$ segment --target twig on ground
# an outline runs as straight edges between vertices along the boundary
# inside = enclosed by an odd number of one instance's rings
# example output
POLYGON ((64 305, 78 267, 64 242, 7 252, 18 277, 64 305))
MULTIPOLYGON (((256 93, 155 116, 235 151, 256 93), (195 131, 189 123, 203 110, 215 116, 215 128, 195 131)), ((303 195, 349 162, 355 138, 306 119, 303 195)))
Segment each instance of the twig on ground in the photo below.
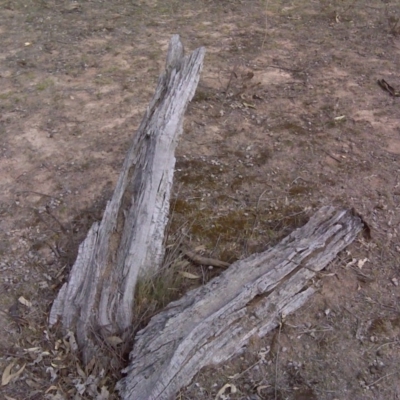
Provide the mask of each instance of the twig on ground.
POLYGON ((57 234, 61 233, 54 228, 44 219, 42 215, 36 208, 30 207, 29 207, 44 224, 52 231, 57 234))
POLYGON ((330 151, 323 150, 323 152, 336 161, 340 163, 342 162, 341 160, 329 152, 330 151))
POLYGON ((372 386, 373 386, 382 380, 390 376, 397 374, 399 372, 395 371, 397 372, 390 373, 386 375, 379 378, 373 382, 365 386, 368 387, 368 388, 372 386))
POLYGON ((63 233, 68 233, 68 229, 66 229, 62 223, 52 214, 50 207, 46 206, 45 209, 46 209, 46 213, 59 225, 63 233))
POLYGON ((283 67, 275 65, 267 65, 264 67, 268 68, 272 68, 279 69, 292 72, 300 72, 303 71, 299 69, 295 69, 284 67, 283 67))
POLYGON ((277 383, 278 377, 278 368, 279 354, 280 342, 280 338, 282 327, 282 318, 279 322, 278 339, 277 338, 278 344, 276 355, 275 370, 275 383, 274 387, 275 395, 275 400, 277 400, 278 397, 277 396, 278 387, 277 383))
POLYGON ((183 249, 183 254, 193 262, 196 264, 200 265, 204 265, 211 266, 219 268, 226 268, 230 266, 230 264, 226 262, 217 259, 205 257, 201 256, 194 252, 189 249, 185 246, 183 249))
POLYGON ((244 374, 252 369, 262 361, 261 359, 259 360, 250 366, 240 373, 236 374, 232 376, 229 376, 230 379, 236 380, 243 376, 244 374))
POLYGON ((258 215, 259 205, 263 196, 269 189, 265 189, 261 194, 258 199, 255 212, 255 217, 252 228, 250 237, 251 236, 252 237, 257 223, 258 221, 258 215))
POLYGON ((57 248, 57 247, 52 246, 48 241, 43 242, 49 247, 57 258, 61 258, 61 255, 57 248))
POLYGON ((25 190, 17 192, 17 194, 30 193, 54 199, 61 201, 62 201, 62 199, 58 197, 54 196, 39 192, 35 191, 28 190, 25 190))
POLYGON ((377 347, 376 351, 377 351, 381 348, 387 345, 398 343, 399 343, 399 340, 394 340, 396 341, 391 341, 383 344, 377 347))
POLYGON ((262 48, 263 50, 267 35, 268 21, 267 6, 268 8, 268 1, 266 1, 265 4, 265 26, 264 37, 261 46, 261 50, 262 48))
POLYGON ((237 75, 235 71, 236 67, 236 64, 234 68, 231 72, 229 80, 225 90, 225 97, 229 96, 228 95, 229 88, 230 88, 233 77, 237 78, 237 75))

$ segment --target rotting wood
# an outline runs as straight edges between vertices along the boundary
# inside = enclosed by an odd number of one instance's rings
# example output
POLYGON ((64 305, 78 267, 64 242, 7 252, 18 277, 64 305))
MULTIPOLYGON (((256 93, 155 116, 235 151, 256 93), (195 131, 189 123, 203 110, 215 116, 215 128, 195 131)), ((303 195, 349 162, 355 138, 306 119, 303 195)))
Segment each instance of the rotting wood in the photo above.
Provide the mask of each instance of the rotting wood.
POLYGON ((195 92, 198 82, 205 52, 204 48, 197 49, 189 57, 184 57, 184 51, 178 35, 174 35, 171 39, 167 55, 166 70, 159 79, 156 91, 124 162, 112 199, 108 203, 101 222, 92 226, 85 240, 80 246, 77 259, 71 271, 68 282, 63 285, 52 307, 48 323, 53 326, 60 318, 65 331, 74 331, 85 363, 89 362, 96 352, 97 345, 92 333, 100 334, 103 340, 116 333, 128 335, 131 327, 135 287, 138 277, 151 276, 160 268, 164 253, 163 242, 165 229, 168 219, 170 192, 172 184, 175 162, 174 152, 182 130, 184 113, 195 92))
POLYGON ((204 366, 220 363, 241 352, 254 334, 261 337, 278 325, 281 318, 301 307, 316 290, 311 281, 341 251, 352 242, 363 228, 362 219, 349 210, 337 210, 329 205, 320 209, 305 226, 293 232, 275 247, 260 254, 255 254, 246 259, 234 263, 218 277, 214 279, 204 286, 191 291, 179 300, 170 304, 159 314, 152 318, 147 327, 137 334, 133 350, 130 355, 130 364, 124 371, 127 375, 118 383, 117 387, 123 400, 143 399, 152 400, 165 400, 174 398, 175 393, 182 387, 189 384, 194 375, 204 366))

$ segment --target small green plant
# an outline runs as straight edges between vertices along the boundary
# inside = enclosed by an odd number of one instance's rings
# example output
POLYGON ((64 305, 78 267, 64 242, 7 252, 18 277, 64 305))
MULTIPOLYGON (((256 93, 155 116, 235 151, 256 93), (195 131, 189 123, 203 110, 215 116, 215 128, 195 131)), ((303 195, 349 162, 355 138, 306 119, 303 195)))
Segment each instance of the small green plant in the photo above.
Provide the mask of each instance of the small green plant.
POLYGON ((111 67, 103 69, 101 72, 103 74, 113 74, 115 73, 120 69, 116 66, 111 66, 111 67))
POLYGON ((48 78, 41 82, 40 82, 36 85, 36 89, 39 91, 43 91, 52 86, 54 86, 54 81, 50 78, 48 78))
POLYGON ((399 21, 400 23, 400 17, 390 16, 388 18, 389 30, 390 34, 394 36, 396 36, 400 34, 400 26, 399 21))
POLYGON ((1 93, 0 96, 0 100, 5 100, 11 97, 12 93, 10 90, 9 92, 1 93))
POLYGON ((98 85, 108 85, 112 83, 112 79, 108 77, 101 74, 98 74, 94 80, 94 82, 98 85))
POLYGON ((145 325, 152 316, 159 310, 163 309, 170 302, 177 299, 181 295, 182 283, 182 276, 176 272, 176 263, 174 263, 168 268, 163 268, 153 277, 139 279, 136 286, 135 293, 135 301, 134 312, 136 316, 136 320, 145 325))

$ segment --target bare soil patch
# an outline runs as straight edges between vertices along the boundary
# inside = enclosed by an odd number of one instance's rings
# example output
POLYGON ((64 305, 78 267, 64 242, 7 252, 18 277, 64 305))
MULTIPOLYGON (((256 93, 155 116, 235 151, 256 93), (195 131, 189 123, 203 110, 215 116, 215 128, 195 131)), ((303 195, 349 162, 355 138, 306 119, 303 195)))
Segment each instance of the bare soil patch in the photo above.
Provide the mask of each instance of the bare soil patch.
MULTIPOLYGON (((372 239, 361 237, 329 267, 315 283, 321 290, 301 311, 282 320, 281 328, 264 338, 255 338, 250 347, 228 364, 203 369, 178 399, 214 399, 225 384, 235 385, 236 393, 224 393, 230 399, 395 399, 400 397, 400 286, 400 242, 400 166, 399 99, 382 90, 376 81, 383 78, 399 91, 400 41, 398 23, 400 7, 395 1, 294 2, 262 1, 92 1, 70 2, 14 0, 0 2, 0 83, 0 214, 1 300, 0 371, 15 361, 12 373, 25 365, 22 372, 1 389, 4 396, 17 399, 68 398, 96 398, 87 383, 89 374, 98 377, 97 388, 105 387, 114 397, 113 389, 119 370, 102 375, 95 365, 86 370, 77 368, 67 340, 58 332, 48 332, 46 319, 49 307, 73 262, 79 245, 93 221, 100 219, 106 201, 110 198, 124 155, 149 101, 164 62, 167 45, 172 33, 179 33, 188 50, 205 45, 207 52, 201 83, 187 113, 184 133, 178 146, 174 193, 171 209, 170 244, 175 243, 184 233, 186 244, 203 255, 230 262, 274 245, 278 240, 306 222, 315 209, 328 204, 355 208, 370 226, 372 239), (32 304, 17 301, 21 296, 32 304)), ((171 279, 171 287, 179 280, 174 296, 217 275, 218 270, 179 261, 176 279, 171 279), (196 281, 183 279, 179 268, 202 277, 196 281)), ((149 311, 144 320, 165 302, 165 288, 151 304, 142 302, 149 311)))

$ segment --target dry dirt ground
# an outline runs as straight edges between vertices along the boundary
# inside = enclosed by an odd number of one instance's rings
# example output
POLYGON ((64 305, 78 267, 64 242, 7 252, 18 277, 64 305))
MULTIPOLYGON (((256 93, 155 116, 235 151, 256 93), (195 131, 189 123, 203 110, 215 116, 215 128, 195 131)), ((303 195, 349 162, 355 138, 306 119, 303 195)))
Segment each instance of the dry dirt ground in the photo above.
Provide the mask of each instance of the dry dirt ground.
MULTIPOLYGON (((298 226, 302 226, 318 207, 329 204, 355 208, 370 226, 372 239, 359 238, 331 264, 317 283, 320 292, 304 307, 283 321, 281 326, 266 337, 254 340, 244 353, 226 364, 202 369, 190 386, 177 395, 179 399, 400 399, 400 164, 400 99, 379 87, 376 80, 383 79, 400 91, 400 4, 394 0, 295 1, 289 0, 108 1, 0 0, 0 186, 0 275, 0 370, 4 372, 1 399, 65 399, 96 398, 87 378, 95 367, 81 368, 70 354, 69 341, 46 327, 48 309, 75 258, 78 246, 92 222, 100 218, 105 202, 109 199, 127 148, 151 97, 163 65, 170 35, 179 32, 188 51, 205 45, 207 53, 199 89, 188 110, 177 154, 175 185, 171 208, 171 239, 184 228, 191 246, 205 255, 231 262, 271 246, 298 226)), ((103 390, 103 398, 116 398, 113 389, 117 375, 96 373, 96 387, 103 390)), ((216 271, 184 264, 188 270, 209 279, 216 271)))

